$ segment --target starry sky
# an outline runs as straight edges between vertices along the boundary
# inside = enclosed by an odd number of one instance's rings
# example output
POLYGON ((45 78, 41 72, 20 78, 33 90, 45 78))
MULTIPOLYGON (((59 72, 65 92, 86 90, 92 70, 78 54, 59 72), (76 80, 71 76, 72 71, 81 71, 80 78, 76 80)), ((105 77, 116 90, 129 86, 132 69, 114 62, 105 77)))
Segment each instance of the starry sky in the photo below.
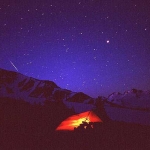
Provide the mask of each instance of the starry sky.
POLYGON ((118 0, 46 0, 22 0, 16 1, 0 0, 0 68, 15 71, 34 78, 53 81, 62 88, 71 90, 77 92, 83 92, 93 97, 102 96, 107 96, 113 92, 122 92, 135 88, 145 90, 150 90, 150 8, 150 1, 118 0))

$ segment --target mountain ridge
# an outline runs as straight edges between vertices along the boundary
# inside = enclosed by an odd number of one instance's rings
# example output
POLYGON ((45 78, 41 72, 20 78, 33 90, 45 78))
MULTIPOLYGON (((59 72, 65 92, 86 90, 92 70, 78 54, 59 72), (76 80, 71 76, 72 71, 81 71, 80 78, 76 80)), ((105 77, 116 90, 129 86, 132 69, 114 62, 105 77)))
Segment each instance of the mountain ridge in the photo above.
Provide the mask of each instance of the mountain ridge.
POLYGON ((4 69, 0 69, 0 97, 9 97, 17 99, 23 99, 31 103, 39 103, 43 104, 45 100, 60 102, 63 102, 67 107, 71 108, 73 107, 77 112, 85 111, 93 108, 94 107, 95 99, 87 95, 82 92, 73 92, 69 90, 60 88, 57 84, 52 81, 45 80, 41 80, 26 76, 20 73, 6 70, 4 69), (84 102, 85 106, 85 107, 82 106, 84 102), (79 108, 76 107, 81 107, 80 110, 78 110, 79 108), (76 105, 80 105, 81 106, 79 106, 76 105))
POLYGON ((133 109, 139 109, 143 110, 145 109, 150 110, 150 91, 148 90, 143 91, 143 90, 132 89, 132 90, 125 91, 123 94, 119 92, 115 92, 109 95, 107 99, 107 102, 109 102, 113 104, 115 104, 119 106, 133 109))
POLYGON ((43 104, 45 100, 47 100, 59 102, 63 102, 66 106, 70 108, 74 108, 77 112, 85 111, 95 108, 97 101, 103 101, 117 107, 121 107, 133 109, 150 110, 150 91, 145 91, 134 89, 126 91, 123 94, 119 92, 115 92, 111 94, 107 98, 100 96, 97 98, 93 98, 88 95, 83 93, 84 92, 73 92, 70 90, 60 88, 57 84, 52 81, 46 80, 42 80, 36 79, 32 77, 29 77, 20 73, 3 69, 0 68, 0 97, 9 97, 19 99, 23 99, 31 103, 39 103, 43 104))

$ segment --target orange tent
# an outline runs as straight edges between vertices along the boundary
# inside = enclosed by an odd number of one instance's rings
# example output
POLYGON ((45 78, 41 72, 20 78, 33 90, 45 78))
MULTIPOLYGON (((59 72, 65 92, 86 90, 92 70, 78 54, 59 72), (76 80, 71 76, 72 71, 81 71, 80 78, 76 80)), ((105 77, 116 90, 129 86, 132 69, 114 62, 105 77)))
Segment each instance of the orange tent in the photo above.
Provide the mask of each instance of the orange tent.
POLYGON ((56 129, 57 130, 74 130, 74 128, 76 128, 81 124, 83 123, 81 122, 88 122, 86 123, 95 122, 102 122, 102 121, 95 113, 91 111, 86 111, 88 112, 79 113, 81 114, 74 115, 70 117, 69 117, 60 124, 56 129))

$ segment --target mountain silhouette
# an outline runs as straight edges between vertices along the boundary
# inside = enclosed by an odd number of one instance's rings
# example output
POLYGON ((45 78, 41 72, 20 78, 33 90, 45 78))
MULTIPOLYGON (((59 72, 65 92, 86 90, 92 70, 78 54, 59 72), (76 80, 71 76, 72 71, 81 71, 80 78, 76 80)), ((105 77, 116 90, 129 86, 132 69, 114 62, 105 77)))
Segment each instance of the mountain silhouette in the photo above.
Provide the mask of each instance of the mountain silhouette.
POLYGON ((40 80, 30 77, 24 75, 17 72, 10 71, 2 69, 0 69, 0 97, 5 97, 17 99, 24 99, 24 100, 33 104, 34 103, 39 103, 44 104, 45 99, 46 100, 58 102, 63 102, 66 106, 70 108, 75 107, 74 110, 77 112, 85 111, 91 109, 94 107, 95 99, 81 92, 73 92, 69 90, 63 89, 58 86, 52 81, 44 80, 40 80), (74 104, 77 103, 81 103, 85 105, 87 104, 87 106, 86 107, 78 106, 82 108, 78 109, 76 108, 79 107, 74 104), (71 104, 70 102, 75 102, 71 104))

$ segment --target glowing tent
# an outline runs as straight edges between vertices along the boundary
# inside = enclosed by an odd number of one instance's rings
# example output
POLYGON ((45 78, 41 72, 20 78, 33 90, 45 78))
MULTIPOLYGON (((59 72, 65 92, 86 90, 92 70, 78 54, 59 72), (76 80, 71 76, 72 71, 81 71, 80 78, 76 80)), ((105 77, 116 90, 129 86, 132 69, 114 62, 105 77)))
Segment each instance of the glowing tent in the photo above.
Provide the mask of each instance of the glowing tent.
POLYGON ((57 130, 73 130, 77 128, 83 123, 91 124, 89 123, 94 122, 102 122, 102 121, 95 113, 91 111, 86 111, 88 112, 85 112, 75 115, 72 116, 63 121, 56 129, 57 130))

